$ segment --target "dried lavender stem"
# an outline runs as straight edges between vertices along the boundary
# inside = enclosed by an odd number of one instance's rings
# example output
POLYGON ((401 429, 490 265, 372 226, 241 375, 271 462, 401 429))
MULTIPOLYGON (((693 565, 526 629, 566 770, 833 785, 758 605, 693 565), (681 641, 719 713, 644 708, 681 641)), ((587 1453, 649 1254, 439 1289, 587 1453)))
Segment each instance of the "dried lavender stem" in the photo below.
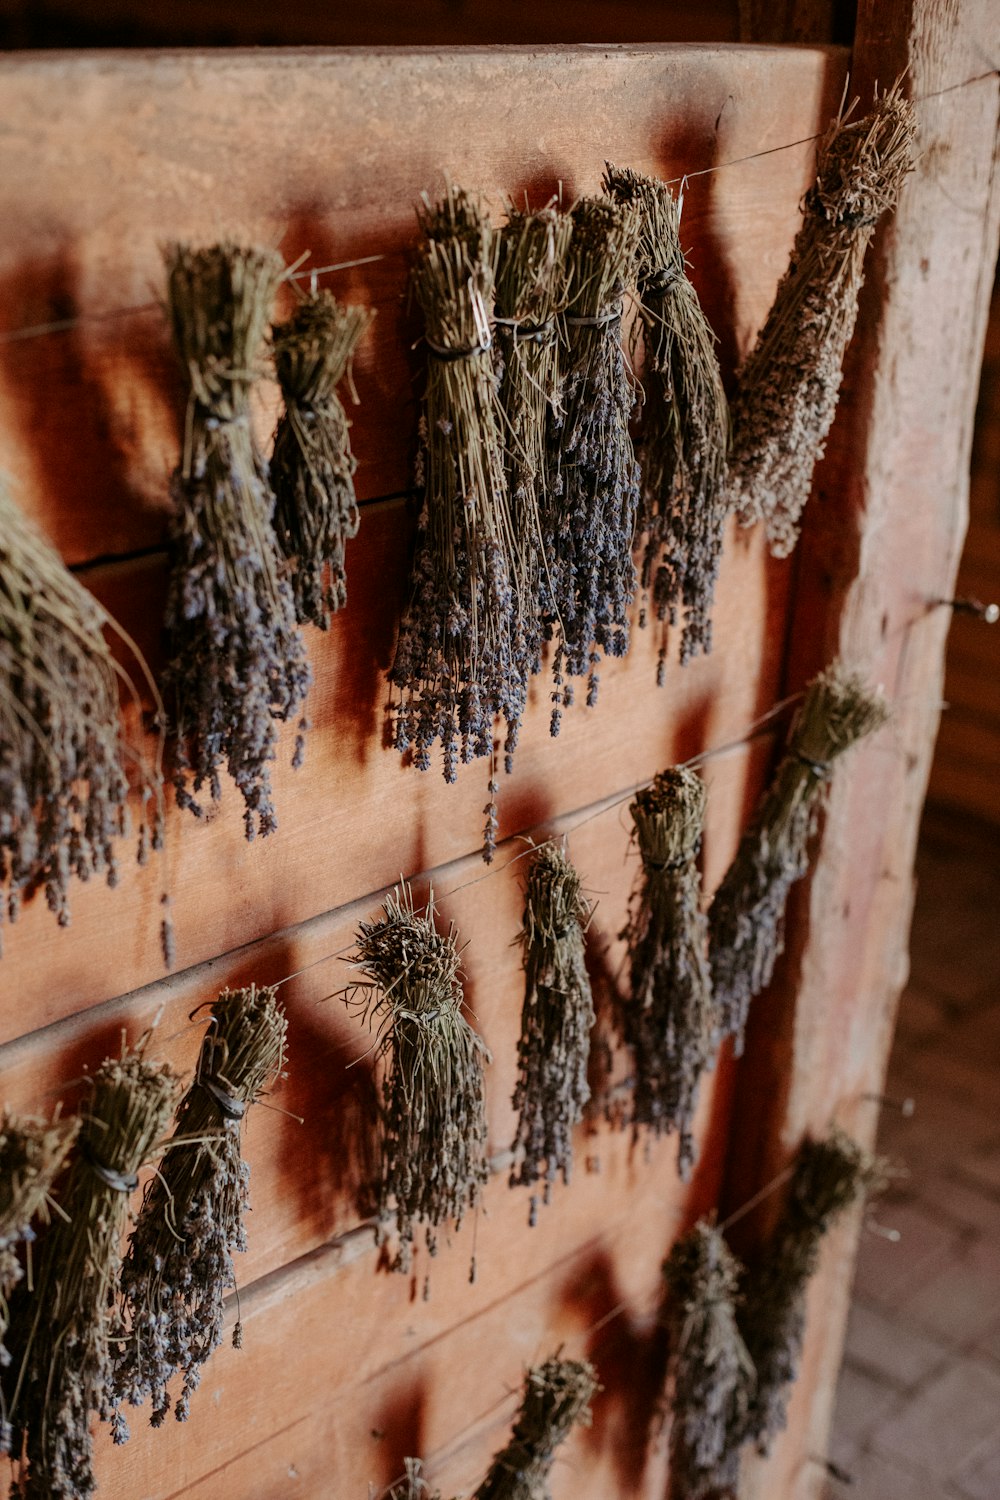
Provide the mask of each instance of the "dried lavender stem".
POLYGON ((487 1476, 475 1492, 474 1500, 551 1500, 549 1477, 559 1448, 576 1425, 590 1425, 590 1401, 599 1388, 595 1370, 588 1362, 564 1360, 556 1356, 527 1372, 521 1407, 513 1428, 511 1440, 495 1457, 487 1476))

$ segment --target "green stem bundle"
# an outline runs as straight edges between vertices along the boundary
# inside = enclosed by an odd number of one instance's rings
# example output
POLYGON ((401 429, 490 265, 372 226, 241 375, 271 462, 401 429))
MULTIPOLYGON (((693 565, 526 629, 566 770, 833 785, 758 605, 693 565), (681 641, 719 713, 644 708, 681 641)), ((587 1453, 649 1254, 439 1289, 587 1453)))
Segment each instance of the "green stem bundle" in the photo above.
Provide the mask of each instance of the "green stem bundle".
MULTIPOLYGON (((312 679, 273 525, 274 496, 251 427, 250 396, 258 375, 255 367, 284 267, 277 253, 224 243, 200 250, 176 244, 166 248, 169 313, 176 347, 190 387, 182 462, 174 477, 173 555, 166 614, 171 653, 163 683, 175 746, 177 803, 202 816, 197 794, 207 785, 213 802, 221 798, 220 768, 225 765, 244 798, 246 838, 268 834, 277 826, 269 775, 279 736, 275 721, 288 721, 302 705, 312 679)), ((305 719, 300 720, 293 765, 302 760, 305 719)))
POLYGON ((641 869, 623 936, 629 952, 630 998, 624 1009, 625 1034, 634 1058, 633 1123, 659 1134, 677 1129, 679 1172, 686 1181, 696 1158, 692 1130, 701 1076, 714 1056, 714 1014, 708 952, 708 924, 701 905, 701 884, 697 864, 704 822, 706 795, 703 781, 691 769, 670 768, 637 794, 630 808, 641 869))
POLYGON ((822 456, 836 409, 845 352, 855 327, 865 256, 879 219, 895 206, 901 186, 913 164, 917 116, 898 85, 877 97, 872 113, 854 122, 847 111, 834 120, 819 148, 815 183, 806 196, 804 218, 768 317, 742 370, 733 410, 733 442, 730 478, 733 500, 745 526, 763 520, 772 554, 783 558, 794 549, 816 462, 822 456))
MULTIPOLYGON (((632 170, 606 164, 604 189, 619 203, 634 205, 640 213, 641 232, 636 263, 641 313, 637 325, 644 348, 644 404, 639 458, 643 477, 639 529, 642 540, 641 585, 661 626, 676 624, 682 610, 681 663, 711 649, 711 612, 722 547, 724 523, 730 504, 726 483, 729 434, 728 408, 716 352, 716 339, 689 278, 680 239, 681 201, 665 183, 632 170)), ((665 629, 660 647, 658 681, 664 680, 666 649, 665 629)))
MULTIPOLYGON (((572 1166, 574 1129, 582 1118, 589 1097, 588 1068, 591 1030, 596 1019, 585 958, 584 935, 592 909, 582 893, 580 878, 565 850, 552 842, 542 845, 532 856, 526 881, 524 914, 520 939, 526 976, 518 1048, 519 1074, 512 1102, 519 1121, 512 1149, 518 1156, 510 1176, 511 1186, 544 1184, 545 1202, 558 1175, 568 1184, 572 1166)), ((537 1209, 534 1193, 531 1202, 532 1223, 537 1209)))
POLYGON ((272 343, 275 368, 285 407, 278 425, 269 469, 275 499, 274 522, 278 545, 292 567, 291 582, 298 622, 327 629, 332 615, 346 604, 345 543, 357 535, 360 520, 353 480, 357 465, 350 447, 349 422, 336 388, 346 377, 351 387, 351 364, 356 346, 374 316, 367 308, 342 306, 330 292, 322 289, 303 297, 290 319, 274 329, 272 343))
POLYGON ((719 1036, 732 1035, 741 1053, 750 1001, 770 983, 776 961, 784 947, 784 918, 790 888, 808 871, 811 844, 836 760, 853 745, 885 724, 890 714, 882 690, 871 690, 860 676, 849 672, 838 660, 809 684, 772 783, 761 799, 711 905, 709 915, 712 980, 719 1036))
POLYGON ((590 1401, 599 1388, 595 1370, 587 1361, 563 1360, 557 1355, 527 1372, 520 1411, 514 1425, 511 1440, 495 1457, 489 1472, 475 1492, 474 1500, 551 1500, 549 1478, 558 1449, 576 1426, 590 1424, 590 1401))
POLYGON ((466 1212, 476 1207, 488 1176, 484 1067, 491 1059, 484 1042, 466 1019, 455 930, 437 932, 432 891, 422 915, 415 910, 411 890, 404 885, 386 900, 380 920, 360 923, 354 965, 363 977, 349 986, 344 997, 375 1032, 374 1056, 381 1069, 379 1216, 383 1226, 394 1221, 399 1243, 393 1268, 409 1271, 416 1228, 423 1224, 429 1253, 435 1255, 439 1226, 453 1220, 458 1229, 466 1212))
MULTIPOLYGON (((120 1403, 138 1406, 152 1400, 151 1425, 160 1426, 170 1409, 169 1382, 180 1373, 183 1385, 174 1405, 177 1421, 185 1420, 205 1362, 222 1341, 225 1295, 237 1285, 232 1255, 248 1248, 244 1218, 249 1202, 249 1169, 241 1153, 241 1129, 245 1114, 284 1067, 287 1021, 274 989, 252 986, 222 993, 212 1007, 212 1019, 201 1048, 195 1078, 178 1108, 176 1128, 159 1172, 148 1184, 122 1267, 120 1327, 116 1340, 113 1385, 116 1404, 115 1439, 123 1443, 129 1434, 120 1403)), ((232 1342, 241 1344, 241 1325, 237 1323, 232 1342)))

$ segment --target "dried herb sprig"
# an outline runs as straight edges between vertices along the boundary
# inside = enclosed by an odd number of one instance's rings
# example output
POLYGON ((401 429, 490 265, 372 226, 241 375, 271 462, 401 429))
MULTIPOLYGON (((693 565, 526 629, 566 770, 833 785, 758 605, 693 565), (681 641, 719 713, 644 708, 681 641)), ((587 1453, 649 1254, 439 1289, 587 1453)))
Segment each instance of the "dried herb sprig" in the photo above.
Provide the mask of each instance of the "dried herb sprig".
POLYGON ((785 1426, 789 1389, 797 1375, 804 1337, 807 1287, 817 1267, 822 1241, 836 1219, 861 1197, 884 1186, 887 1164, 854 1142, 845 1132, 835 1128, 825 1140, 805 1140, 798 1153, 788 1198, 775 1234, 755 1267, 744 1275, 739 1323, 756 1370, 756 1387, 748 1411, 745 1435, 766 1453, 775 1434, 785 1426))
POLYGON ((677 1129, 679 1172, 686 1181, 695 1158, 692 1127, 701 1076, 714 1055, 714 1014, 708 952, 708 924, 701 905, 701 884, 697 864, 703 830, 706 798, 704 783, 694 771, 682 767, 665 770, 637 795, 629 808, 642 867, 631 900, 628 924, 622 934, 629 953, 630 997, 624 1008, 624 1024, 634 1063, 633 1123, 659 1134, 677 1129))
MULTIPOLYGON (((124 1442, 129 1434, 120 1403, 138 1406, 152 1399, 151 1426, 159 1427, 172 1406, 168 1385, 178 1373, 183 1385, 173 1407, 178 1421, 185 1420, 205 1362, 222 1341, 225 1295, 237 1285, 232 1255, 248 1248, 244 1217, 249 1201, 249 1169, 241 1152, 241 1125, 247 1111, 282 1070, 287 1022, 274 988, 252 986, 222 993, 212 1006, 212 1018, 202 1044, 195 1076, 178 1109, 176 1128, 159 1173, 149 1183, 130 1239, 121 1274, 121 1303, 113 1376, 115 1441, 124 1442)), ((232 1340, 237 1348, 242 1344, 242 1325, 237 1321, 232 1340)))
POLYGON ((709 910, 711 970, 719 1036, 734 1036, 737 1054, 741 1053, 749 1003, 768 984, 784 944, 784 917, 790 887, 808 872, 810 847, 836 759, 854 744, 886 723, 890 713, 881 689, 872 690, 863 679, 836 662, 810 682, 770 788, 764 793, 709 910))
MULTIPOLYGON (((46 1212, 53 1183, 63 1166, 76 1135, 77 1121, 70 1119, 43 1120, 17 1116, 5 1110, 0 1115, 0 1370, 10 1365, 10 1355, 4 1342, 9 1324, 9 1299, 22 1274, 17 1249, 33 1239, 32 1221, 46 1212)), ((9 1435, 4 1421, 0 1421, 0 1454, 9 1450, 9 1435)))
MULTIPOLYGON (((644 344, 644 403, 639 458, 643 477, 639 530, 642 538, 641 585, 660 624, 675 625, 682 609, 684 618, 680 649, 681 663, 711 649, 711 611, 730 499, 726 484, 729 432, 728 408, 716 352, 716 339, 689 278, 679 235, 683 200, 659 179, 606 164, 604 188, 618 202, 637 206, 642 227, 636 263, 641 315, 634 326, 644 344)), ((665 680, 666 630, 662 633, 657 680, 665 680)))
POLYGON ((495 1457, 488 1474, 475 1492, 474 1500, 551 1500, 549 1477, 558 1449, 575 1426, 591 1424, 590 1401, 599 1388, 596 1371, 587 1361, 564 1360, 557 1355, 527 1372, 521 1406, 513 1428, 511 1440, 495 1457))
POLYGON ((422 1474, 422 1460, 409 1457, 404 1459, 405 1477, 402 1482, 392 1486, 384 1500, 442 1500, 441 1491, 433 1490, 422 1474))
POLYGON ((537 672, 541 665, 542 622, 539 607, 546 564, 542 549, 541 516, 545 509, 548 484, 548 418, 560 401, 560 349, 557 319, 566 306, 568 268, 566 259, 573 228, 571 216, 553 203, 535 212, 512 210, 501 232, 495 303, 495 345, 501 374, 500 395, 509 498, 514 532, 519 541, 517 590, 530 672, 537 672))
POLYGON ((879 218, 895 206, 902 183, 913 164, 916 123, 915 111, 898 84, 876 98, 874 110, 861 120, 850 121, 850 110, 836 117, 818 150, 816 181, 805 197, 805 213, 771 311, 742 370, 733 409, 733 443, 730 476, 733 499, 744 525, 763 520, 772 554, 782 557, 794 549, 816 462, 822 456, 835 413, 846 349, 854 330, 865 255, 879 218))
MULTIPOLYGON (((258 375, 256 364, 284 264, 276 253, 224 243, 200 250, 177 244, 166 247, 168 307, 175 343, 190 389, 182 461, 173 478, 172 564, 166 614, 171 656, 163 680, 175 748, 177 802, 202 816, 197 794, 207 785, 213 802, 221 798, 220 767, 225 764, 244 798, 247 839, 276 828, 270 776, 278 735, 275 721, 287 721, 299 710, 310 685, 310 672, 273 526, 274 497, 250 425, 250 394, 258 375)), ((301 761, 305 720, 300 721, 293 763, 301 761)))
POLYGON ((345 543, 357 535, 360 520, 353 479, 357 464, 350 447, 349 422, 336 388, 346 376, 352 392, 351 366, 355 348, 374 317, 370 309, 343 305, 326 289, 311 292, 301 300, 289 320, 273 329, 272 344, 275 368, 285 409, 278 424, 269 475, 275 496, 274 524, 279 547, 292 566, 291 581, 298 622, 327 629, 332 615, 346 604, 345 543))
POLYGON ((665 1266, 671 1370, 670 1491, 679 1500, 701 1500, 735 1490, 739 1466, 739 1455, 755 1385, 754 1366, 738 1325, 739 1283, 742 1269, 716 1226, 703 1220, 674 1245, 665 1266))
MULTIPOLYGON (((563 847, 551 842, 540 846, 531 858, 526 881, 523 923, 519 939, 523 952, 525 988, 518 1048, 519 1074, 512 1101, 519 1118, 513 1149, 519 1155, 511 1171, 510 1184, 532 1187, 543 1180, 545 1202, 558 1175, 569 1182, 573 1155, 573 1131, 582 1118, 589 1097, 588 1068, 590 1034, 596 1018, 585 959, 584 936, 592 908, 582 892, 580 877, 563 847)), ((537 1198, 532 1194, 531 1217, 534 1223, 537 1198)))
MULTIPOLYGON (((459 762, 493 756, 495 723, 506 724, 505 759, 510 769, 525 701, 530 664, 516 597, 517 551, 507 491, 502 424, 489 321, 497 268, 498 236, 477 200, 452 184, 438 205, 426 200, 417 213, 424 239, 411 283, 424 316, 429 360, 424 412, 421 422, 423 503, 413 563, 410 600, 403 615, 390 680, 399 691, 393 737, 400 752, 412 752, 415 766, 428 769, 432 744, 441 741, 445 780, 454 782, 459 762)), ((495 842, 495 780, 491 773, 485 853, 491 859, 495 842)))
POLYGON ((150 850, 163 847, 164 810, 160 745, 150 765, 125 744, 119 710, 119 683, 138 701, 137 689, 111 655, 105 633, 113 633, 127 646, 158 703, 155 685, 138 648, 66 567, 56 551, 22 513, 4 482, 0 481, 0 889, 0 922, 17 919, 24 899, 40 887, 60 925, 69 925, 69 882, 103 873, 111 887, 118 881, 117 843, 130 832, 128 763, 137 767, 141 809, 137 845, 137 862, 145 864, 150 850))
POLYGON ((114 1297, 120 1262, 120 1243, 139 1170, 153 1158, 176 1100, 176 1079, 168 1067, 148 1065, 139 1051, 105 1062, 90 1080, 90 1095, 82 1111, 78 1141, 59 1200, 60 1214, 40 1246, 34 1295, 17 1302, 10 1340, 21 1365, 8 1412, 14 1435, 12 1454, 21 1467, 18 1495, 27 1500, 86 1500, 95 1493, 90 1422, 93 1413, 106 1420, 112 1416, 112 1326, 114 1297))
POLYGON ((572 676, 588 677, 587 704, 596 703, 600 655, 623 657, 629 645, 629 610, 637 581, 632 555, 639 503, 639 474, 628 426, 635 396, 621 344, 622 296, 632 277, 640 230, 639 210, 601 197, 581 198, 572 209, 573 230, 568 257, 569 283, 567 310, 563 318, 566 342, 565 377, 560 405, 552 410, 550 424, 550 482, 541 520, 545 566, 542 584, 542 613, 555 644, 552 734, 558 734, 562 709, 573 702, 572 676))
POLYGON ((393 1267, 404 1272, 410 1268, 416 1227, 424 1224, 428 1251, 436 1254, 438 1227, 452 1220, 458 1229, 466 1212, 477 1205, 488 1176, 484 1068, 491 1059, 487 1046, 465 1017, 457 935, 453 926, 444 935, 436 930, 433 891, 422 914, 415 908, 411 890, 405 884, 386 899, 381 919, 360 923, 353 963, 363 977, 347 987, 344 998, 375 1032, 374 1056, 381 1069, 379 1216, 384 1226, 393 1221, 400 1241, 393 1267))

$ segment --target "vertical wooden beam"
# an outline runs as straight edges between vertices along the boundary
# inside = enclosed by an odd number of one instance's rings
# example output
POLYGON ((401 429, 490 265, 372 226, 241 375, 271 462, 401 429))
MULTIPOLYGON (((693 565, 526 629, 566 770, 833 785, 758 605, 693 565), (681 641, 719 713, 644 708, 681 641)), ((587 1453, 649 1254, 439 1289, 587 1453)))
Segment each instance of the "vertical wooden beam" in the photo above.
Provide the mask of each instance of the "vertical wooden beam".
MULTIPOLYGON (((900 989, 905 981, 915 845, 938 723, 949 612, 932 601, 951 596, 966 525, 971 434, 1000 220, 1000 194, 996 192, 998 101, 994 0, 861 0, 851 88, 866 102, 905 68, 918 111, 920 157, 893 218, 874 245, 838 418, 806 514, 787 652, 786 687, 792 692, 837 653, 884 683, 896 706, 893 728, 859 751, 834 786, 813 878, 796 892, 789 916, 788 949, 772 989, 756 1003, 737 1098, 727 1202, 734 1207, 780 1171, 804 1133, 824 1131, 833 1117, 866 1141, 874 1137, 878 1110, 864 1098, 882 1084, 900 989)), ((858 1217, 832 1237, 811 1295, 806 1351, 786 1430, 768 1462, 747 1460, 742 1493, 749 1500, 798 1500, 819 1495, 859 1227, 858 1217)), ((741 1230, 758 1242, 778 1208, 776 1194, 741 1230)))

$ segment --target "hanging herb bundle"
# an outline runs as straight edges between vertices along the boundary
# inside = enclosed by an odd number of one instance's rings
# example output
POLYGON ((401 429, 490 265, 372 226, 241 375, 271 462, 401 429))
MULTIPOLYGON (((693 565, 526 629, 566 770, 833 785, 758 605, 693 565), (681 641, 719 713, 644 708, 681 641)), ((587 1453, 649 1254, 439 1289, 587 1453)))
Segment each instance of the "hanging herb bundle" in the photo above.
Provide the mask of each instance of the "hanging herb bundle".
MULTIPOLYGON (((640 214, 641 234, 636 265, 641 314, 636 325, 645 348, 643 427, 639 454, 642 472, 642 502, 639 525, 642 540, 641 585, 660 624, 676 625, 681 609, 685 613, 680 653, 682 663, 711 648, 711 613, 729 501, 726 483, 729 434, 728 408, 716 353, 716 340, 688 275, 679 237, 682 203, 659 179, 607 164, 603 186, 617 202, 635 206, 640 214)), ((664 681, 666 646, 664 630, 657 679, 664 681)))
POLYGON ((278 425, 269 473, 275 497, 274 525, 279 547, 292 566, 291 581, 298 621, 327 629, 332 615, 346 604, 345 543, 357 535, 360 518, 352 479, 357 466, 350 447, 349 421, 336 389, 345 376, 353 393, 351 367, 354 351, 374 315, 366 308, 342 306, 328 290, 319 290, 303 298, 289 320, 274 329, 272 342, 275 368, 284 403, 284 412, 278 425))
POLYGON ((409 887, 403 885, 386 900, 380 920, 360 923, 354 963, 363 977, 349 986, 344 997, 375 1032, 374 1055, 381 1068, 379 1217, 384 1225, 394 1221, 400 1242, 393 1268, 409 1271, 416 1226, 423 1223, 430 1255, 436 1254, 438 1227, 452 1219, 458 1229, 466 1212, 477 1205, 488 1176, 484 1068, 491 1059, 486 1046, 464 1015, 459 952, 453 926, 446 935, 437 932, 432 891, 423 914, 417 913, 409 887))
POLYGON ((12 1345, 21 1362, 9 1410, 14 1439, 12 1451, 22 1468, 18 1493, 25 1500, 86 1500, 95 1493, 90 1422, 93 1413, 106 1420, 112 1415, 112 1308, 120 1261, 119 1246, 138 1172, 154 1155, 175 1102, 176 1081, 169 1068, 149 1066, 138 1052, 104 1063, 92 1078, 90 1097, 82 1113, 77 1146, 59 1200, 61 1212, 41 1245, 33 1297, 19 1302, 12 1327, 12 1345))
MULTIPOLYGON (((190 387, 183 456, 174 478, 173 555, 166 614, 171 653, 163 682, 175 745, 177 803, 203 815, 197 795, 207 785, 213 802, 221 799, 220 767, 225 765, 244 798, 246 838, 268 834, 277 826, 269 776, 278 738, 276 722, 290 719, 302 704, 310 684, 310 672, 273 526, 274 497, 250 425, 250 395, 258 376, 255 366, 284 266, 278 254, 224 243, 200 250, 181 245, 167 246, 168 308, 176 347, 190 387)), ((293 764, 301 761, 305 720, 300 721, 293 764)))
MULTIPOLYGON (((525 973, 525 991, 518 1048, 519 1074, 512 1103, 519 1116, 513 1151, 521 1154, 511 1172, 510 1184, 532 1187, 543 1180, 545 1202, 559 1173, 568 1184, 572 1165, 574 1129, 582 1118, 590 1093, 588 1078, 590 1034, 595 1018, 590 982, 585 963, 584 936, 591 908, 582 893, 580 878, 564 849, 547 842, 533 853, 526 882, 524 916, 520 937, 525 973)), ((531 1222, 535 1220, 536 1198, 531 1196, 531 1222)))
POLYGON ((694 771, 682 767, 665 770, 636 796, 630 807, 642 870, 632 898, 628 924, 622 934, 628 948, 631 998, 624 1009, 625 1029, 634 1064, 633 1123, 659 1133, 679 1131, 679 1172, 686 1181, 695 1159, 692 1125, 701 1075, 711 1062, 714 1050, 714 1016, 707 946, 707 920, 701 908, 701 885, 697 864, 704 822, 706 794, 704 784, 694 771))
POLYGON ((679 1500, 699 1500, 734 1491, 738 1476, 740 1448, 755 1387, 754 1367, 737 1322, 741 1268, 717 1227, 702 1220, 674 1246, 664 1268, 668 1296, 667 1317, 670 1335, 672 1380, 670 1444, 671 1493, 679 1500))
POLYGON ((838 1129, 823 1141, 806 1140, 799 1150, 787 1203, 771 1243, 767 1247, 757 1268, 745 1275, 739 1322, 758 1376, 748 1413, 746 1433, 766 1453, 775 1434, 785 1426, 789 1389, 796 1378, 804 1339, 807 1289, 818 1263, 822 1241, 835 1220, 858 1199, 881 1186, 885 1180, 885 1163, 865 1150, 838 1129))
POLYGON ((873 112, 856 122, 843 113, 834 120, 818 151, 816 182, 806 196, 804 218, 769 315, 742 370, 733 410, 733 445, 730 476, 733 498, 744 524, 764 521, 772 554, 783 558, 795 547, 816 461, 822 456, 835 413, 845 352, 854 330, 865 255, 880 217, 895 206, 902 182, 913 165, 916 121, 913 105, 902 96, 899 84, 877 98, 873 112))
POLYGON ((527 1372, 520 1411, 514 1425, 510 1442, 495 1456, 489 1472, 475 1492, 474 1500, 551 1500, 549 1477, 559 1447, 577 1425, 590 1425, 590 1401, 599 1388, 596 1372, 588 1362, 561 1359, 557 1355, 527 1372))
POLYGON ((519 540, 518 606, 530 673, 540 671, 542 628, 539 606, 547 563, 542 551, 541 516, 545 508, 548 485, 548 418, 559 404, 560 368, 557 316, 565 309, 567 282, 567 252, 574 227, 570 215, 553 204, 534 212, 512 210, 501 232, 496 287, 495 324, 508 489, 514 534, 519 540))
MULTIPOLYGON (((167 1385, 179 1372, 183 1385, 174 1407, 177 1421, 185 1420, 205 1362, 222 1341, 225 1295, 237 1285, 232 1255, 248 1248, 244 1219, 249 1200, 249 1169, 241 1154, 241 1122, 283 1065, 287 1022, 273 988, 250 987, 222 993, 212 1007, 212 1019, 202 1044, 195 1078, 178 1108, 176 1129, 158 1174, 149 1183, 129 1243, 121 1274, 121 1313, 113 1375, 115 1441, 126 1441, 129 1429, 119 1406, 152 1400, 151 1426, 160 1427, 172 1404, 167 1385)), ((242 1344, 242 1325, 237 1321, 232 1340, 237 1348, 242 1344)))
POLYGON ((563 320, 566 338, 565 375, 560 406, 552 410, 550 424, 550 482, 542 514, 543 555, 542 614, 555 641, 552 734, 559 732, 562 709, 573 702, 572 676, 588 677, 587 704, 596 703, 600 655, 623 657, 629 644, 629 610, 637 582, 632 556, 639 502, 639 474, 628 425, 635 397, 621 344, 622 296, 632 276, 640 229, 639 211, 601 197, 581 198, 572 210, 573 231, 568 254, 568 304, 563 320))
POLYGON ((137 698, 136 691, 110 653, 105 632, 114 632, 134 655, 155 698, 155 686, 138 649, 66 567, 57 553, 26 518, 0 481, 0 757, 0 919, 17 920, 24 898, 40 887, 60 925, 69 925, 69 881, 103 873, 112 887, 118 877, 117 842, 129 834, 127 759, 140 764, 141 813, 137 847, 138 863, 145 864, 150 850, 162 847, 164 811, 159 752, 152 768, 137 759, 123 741, 119 709, 119 681, 137 698))
POLYGON ((402 1482, 393 1486, 384 1500, 443 1500, 440 1491, 432 1490, 422 1473, 422 1460, 407 1457, 404 1461, 405 1477, 402 1482))
MULTIPOLYGON (((17 1249, 33 1239, 32 1221, 46 1211, 53 1182, 62 1168, 76 1134, 76 1122, 57 1118, 51 1122, 13 1115, 5 1110, 0 1116, 0 1370, 10 1365, 10 1355, 4 1342, 9 1324, 9 1299, 22 1274, 17 1249)), ((9 1437, 5 1422, 0 1421, 0 1454, 9 1450, 9 1437)))
MULTIPOLYGON (((402 619, 390 680, 400 692, 395 711, 394 744, 422 769, 429 767, 431 745, 440 740, 445 780, 454 782, 459 762, 493 756, 495 722, 506 723, 505 758, 510 770, 525 701, 530 661, 516 600, 517 553, 507 493, 502 424, 489 321, 497 269, 498 237, 475 199, 452 184, 440 203, 417 210, 424 241, 413 277, 413 289, 424 316, 429 360, 424 412, 421 421, 423 506, 419 523, 409 602, 402 619)), ((490 860, 495 846, 495 777, 491 774, 484 854, 490 860)))
POLYGON ((808 870, 811 843, 836 759, 863 737, 884 726, 890 714, 884 697, 837 661, 810 683, 771 785, 764 794, 712 902, 709 913, 711 970, 719 1036, 732 1035, 740 1055, 750 1002, 770 981, 776 960, 784 948, 784 918, 789 890, 808 870))

